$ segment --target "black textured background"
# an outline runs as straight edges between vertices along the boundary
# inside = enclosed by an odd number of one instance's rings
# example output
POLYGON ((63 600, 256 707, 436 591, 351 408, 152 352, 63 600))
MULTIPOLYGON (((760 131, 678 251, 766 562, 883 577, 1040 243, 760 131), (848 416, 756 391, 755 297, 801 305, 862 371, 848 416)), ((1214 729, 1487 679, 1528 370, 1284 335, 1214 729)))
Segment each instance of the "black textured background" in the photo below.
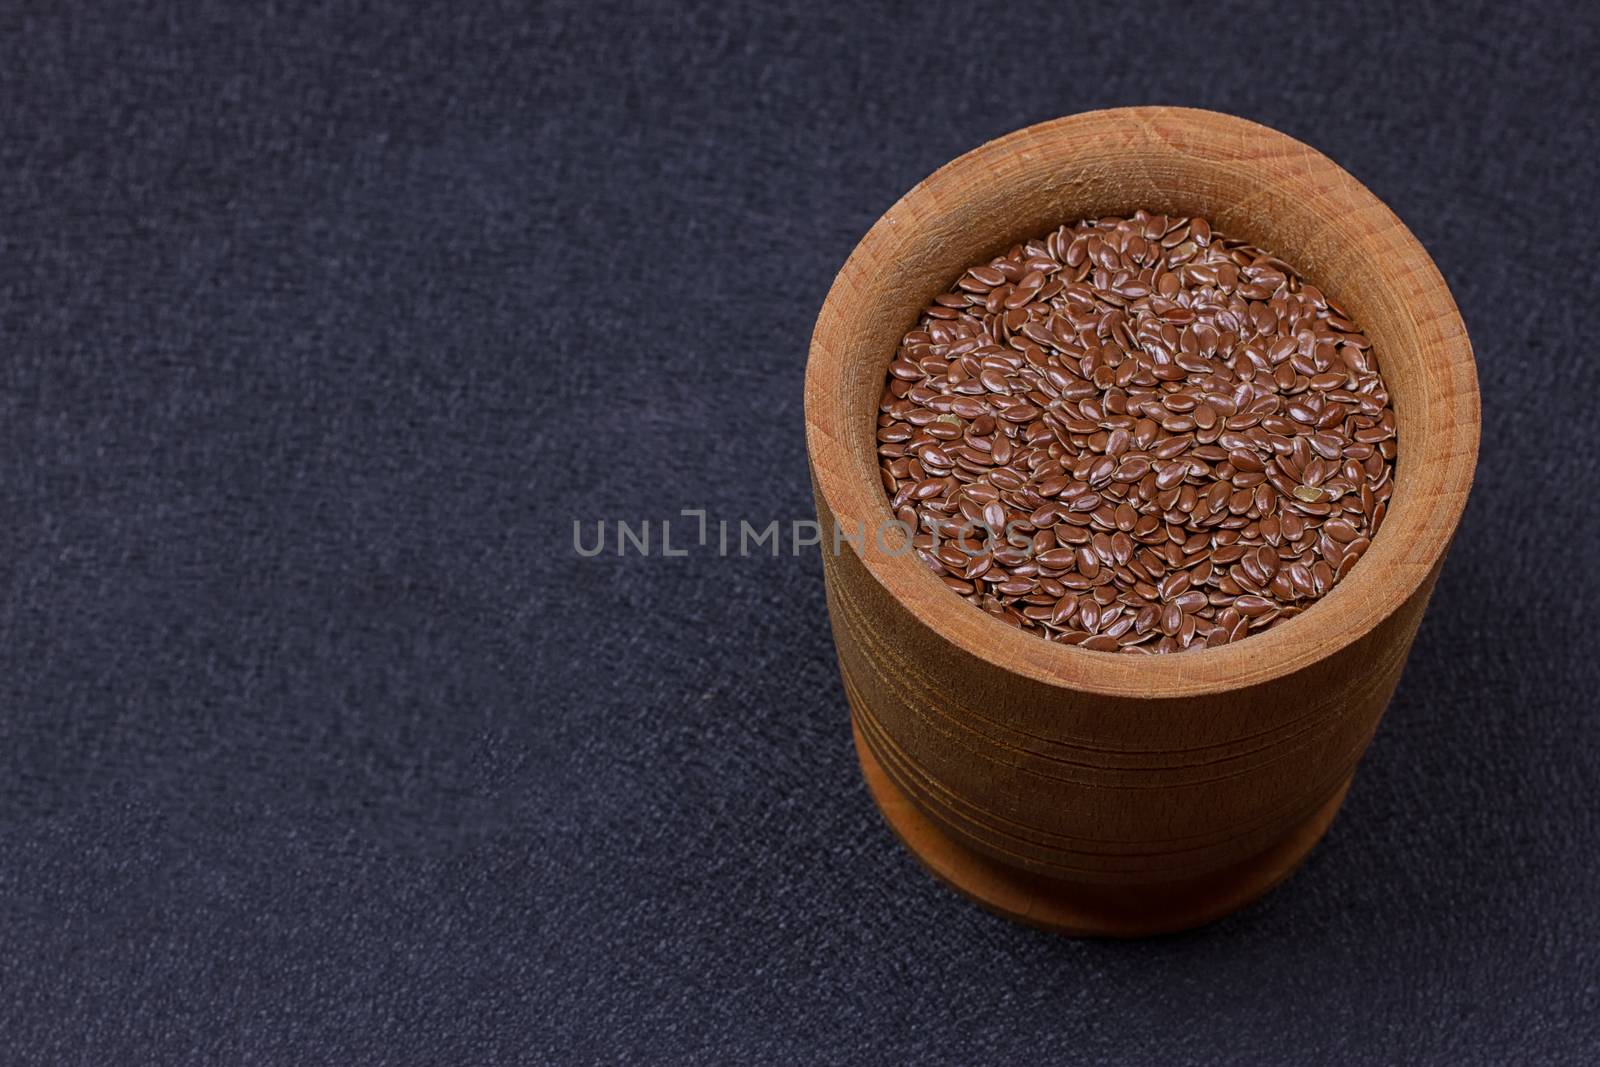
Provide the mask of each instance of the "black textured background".
POLYGON ((1600 1035, 1597 784, 1595 215, 1599 17, 1574 5, 973 4, 760 8, 729 4, 176 5, 5 4, 0 21, 0 1062, 74 1064, 1287 1062, 1593 1063, 1600 1035), (1072 943, 992 919, 931 882, 878 821, 854 767, 815 559, 576 559, 573 518, 668 518, 683 506, 760 519, 809 517, 800 392, 809 329, 834 270, 894 198, 947 159, 1007 130, 1061 114, 1124 103, 1180 103, 1237 112, 1306 139, 1343 164, 1405 218, 1450 280, 1479 352, 1485 437, 1476 492, 1401 688, 1336 826, 1294 881, 1255 907, 1195 934, 1137 944, 1072 943))

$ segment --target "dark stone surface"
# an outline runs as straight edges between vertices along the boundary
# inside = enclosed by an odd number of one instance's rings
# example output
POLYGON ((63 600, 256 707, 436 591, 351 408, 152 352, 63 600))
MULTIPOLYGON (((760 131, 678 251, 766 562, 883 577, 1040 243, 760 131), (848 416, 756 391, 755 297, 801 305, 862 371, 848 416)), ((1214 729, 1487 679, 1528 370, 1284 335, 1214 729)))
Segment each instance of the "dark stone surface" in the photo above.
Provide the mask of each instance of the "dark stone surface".
POLYGON ((763 1062, 1584 1063, 1596 1058, 1600 657, 1596 657, 1594 189, 1599 188, 1595 9, 1537 5, 933 5, 745 10, 735 5, 323 6, 28 4, 0 14, 0 1061, 61 1064, 763 1062), (1453 285, 1480 358, 1485 436, 1478 486, 1404 681, 1339 822, 1299 876, 1260 905, 1196 934, 1138 944, 1072 943, 991 919, 925 878, 876 817, 854 768, 815 559, 576 558, 572 519, 659 519, 696 505, 733 520, 809 517, 800 389, 809 328, 835 269, 892 199, 948 158, 1016 126, 1092 107, 1150 102, 1207 106, 1259 119, 1319 146, 1364 181, 1411 225, 1453 285))

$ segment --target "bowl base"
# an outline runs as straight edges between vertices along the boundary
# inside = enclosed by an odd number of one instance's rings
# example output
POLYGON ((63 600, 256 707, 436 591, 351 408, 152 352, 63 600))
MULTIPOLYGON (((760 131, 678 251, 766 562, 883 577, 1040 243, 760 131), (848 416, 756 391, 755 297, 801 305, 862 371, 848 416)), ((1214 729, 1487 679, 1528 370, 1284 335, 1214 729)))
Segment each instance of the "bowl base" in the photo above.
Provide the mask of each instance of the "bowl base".
POLYGON ((1255 857, 1199 879, 1146 888, 1111 887, 1068 882, 1043 876, 1001 863, 962 844, 927 817, 889 777, 864 740, 852 714, 852 730, 861 770, 878 808, 901 841, 936 877, 968 898, 1005 917, 1046 930, 1081 937, 1130 938, 1177 932, 1213 922, 1262 896, 1293 872, 1332 823, 1351 784, 1348 777, 1325 804, 1272 847, 1255 857))

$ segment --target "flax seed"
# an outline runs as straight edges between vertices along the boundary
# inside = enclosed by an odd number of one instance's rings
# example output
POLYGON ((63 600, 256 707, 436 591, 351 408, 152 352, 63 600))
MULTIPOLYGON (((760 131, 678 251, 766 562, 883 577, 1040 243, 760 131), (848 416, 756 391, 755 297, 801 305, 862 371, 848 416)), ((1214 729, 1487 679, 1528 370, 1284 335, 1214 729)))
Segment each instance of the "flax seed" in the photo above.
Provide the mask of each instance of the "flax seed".
POLYGON ((1382 525, 1392 494, 1397 422, 1371 343, 1344 311, 1273 255, 1214 231, 1205 220, 1137 213, 1130 218, 1100 218, 1066 226, 971 268, 929 304, 890 362, 875 429, 883 490, 897 518, 915 528, 914 552, 948 587, 1007 625, 1085 649, 1146 654, 1219 647, 1292 619, 1350 573, 1382 525))

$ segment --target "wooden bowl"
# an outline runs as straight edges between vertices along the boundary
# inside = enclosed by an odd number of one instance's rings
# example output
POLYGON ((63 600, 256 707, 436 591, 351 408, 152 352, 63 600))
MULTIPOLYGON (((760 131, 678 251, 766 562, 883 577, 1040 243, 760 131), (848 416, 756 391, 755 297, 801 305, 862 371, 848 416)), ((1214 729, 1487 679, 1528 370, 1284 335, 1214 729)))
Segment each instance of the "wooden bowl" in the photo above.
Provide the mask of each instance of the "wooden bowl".
POLYGON ((862 769, 876 802, 907 846, 943 880, 999 913, 1074 935, 1140 936, 1201 925, 1255 899, 1289 873, 1328 827, 1393 691, 1470 490, 1480 427, 1473 352, 1453 300, 1435 265, 1402 223, 1359 182, 1317 151, 1281 133, 1235 117, 1179 108, 1129 108, 1080 114, 1020 130, 958 158, 913 189, 877 222, 843 266, 817 319, 806 376, 807 441, 823 541, 828 604, 862 769), (1351 313, 1373 340, 1399 422, 1396 484, 1385 523, 1362 562, 1310 611, 1269 630, 1217 649, 1149 657, 1085 651, 1014 630, 965 603, 910 554, 891 554, 872 534, 892 519, 878 476, 874 422, 889 360, 925 305, 972 264, 1069 221, 1137 210, 1202 215, 1224 232, 1278 253, 1351 313), (867 531, 861 544, 829 537, 867 531))

